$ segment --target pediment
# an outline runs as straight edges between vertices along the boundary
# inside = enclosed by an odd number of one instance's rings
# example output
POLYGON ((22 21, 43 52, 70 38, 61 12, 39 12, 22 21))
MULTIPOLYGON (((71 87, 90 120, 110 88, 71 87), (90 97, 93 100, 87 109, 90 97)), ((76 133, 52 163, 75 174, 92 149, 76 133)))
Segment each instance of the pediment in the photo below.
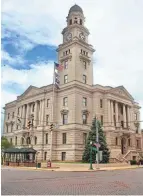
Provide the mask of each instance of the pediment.
POLYGON ((38 90, 38 88, 33 86, 29 86, 25 92, 18 97, 19 98, 23 98, 24 96, 24 98, 37 94, 38 90))
POLYGON ((119 86, 114 88, 113 87, 110 91, 109 89, 109 92, 115 94, 120 97, 120 96, 126 98, 127 99, 134 100, 134 99, 131 95, 124 87, 125 86, 119 86))

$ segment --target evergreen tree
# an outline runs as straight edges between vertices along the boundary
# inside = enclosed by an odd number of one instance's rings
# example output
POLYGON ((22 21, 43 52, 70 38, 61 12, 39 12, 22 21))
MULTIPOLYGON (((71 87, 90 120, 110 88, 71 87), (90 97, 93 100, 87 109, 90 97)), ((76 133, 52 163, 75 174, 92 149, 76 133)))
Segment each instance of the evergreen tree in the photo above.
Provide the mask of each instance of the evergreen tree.
MULTIPOLYGON (((92 124, 91 131, 89 133, 85 147, 85 148, 82 159, 84 163, 85 162, 90 162, 90 152, 91 146, 90 142, 92 141, 92 143, 96 143, 96 117, 95 117, 92 122, 92 124)), ((102 151, 103 161, 102 159, 101 163, 108 163, 109 161, 110 153, 108 148, 107 147, 106 138, 104 134, 103 130, 101 126, 101 123, 97 120, 98 131, 99 135, 99 144, 101 145, 99 149, 99 151, 102 151)), ((95 163, 96 159, 96 151, 92 151, 92 162, 95 163)))
POLYGON ((8 139, 6 137, 2 136, 1 139, 1 149, 6 149, 14 146, 8 141, 8 139))

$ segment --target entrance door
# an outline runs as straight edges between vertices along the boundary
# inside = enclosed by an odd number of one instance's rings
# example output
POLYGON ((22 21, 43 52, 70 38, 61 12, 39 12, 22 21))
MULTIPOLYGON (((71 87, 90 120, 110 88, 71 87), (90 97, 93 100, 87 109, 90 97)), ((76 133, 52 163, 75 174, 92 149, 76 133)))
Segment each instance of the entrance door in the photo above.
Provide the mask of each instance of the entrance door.
POLYGON ((65 161, 66 157, 66 152, 62 152, 62 161, 65 161))

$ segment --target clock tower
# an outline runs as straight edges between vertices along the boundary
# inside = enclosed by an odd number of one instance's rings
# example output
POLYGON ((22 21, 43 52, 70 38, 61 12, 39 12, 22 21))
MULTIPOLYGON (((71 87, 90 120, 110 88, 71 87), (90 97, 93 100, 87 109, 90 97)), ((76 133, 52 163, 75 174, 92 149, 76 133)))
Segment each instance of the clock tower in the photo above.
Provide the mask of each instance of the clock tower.
POLYGON ((67 26, 63 29, 62 33, 63 37, 63 42, 58 48, 58 60, 60 65, 61 63, 64 67, 64 70, 59 72, 60 80, 60 85, 63 85, 68 83, 71 84, 71 82, 77 82, 82 83, 86 85, 93 85, 93 65, 92 60, 93 52, 95 51, 92 46, 88 42, 89 31, 88 30, 84 25, 85 21, 85 16, 84 18, 83 10, 76 4, 70 8, 67 18, 67 26))

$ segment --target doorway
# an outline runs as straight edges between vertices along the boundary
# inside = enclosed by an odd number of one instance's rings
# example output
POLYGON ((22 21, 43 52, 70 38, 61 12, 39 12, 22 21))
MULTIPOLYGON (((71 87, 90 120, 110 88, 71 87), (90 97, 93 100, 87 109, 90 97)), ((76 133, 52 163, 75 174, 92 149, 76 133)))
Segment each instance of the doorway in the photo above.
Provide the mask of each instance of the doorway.
POLYGON ((62 161, 65 161, 66 159, 66 152, 62 152, 62 161))
POLYGON ((127 139, 123 138, 121 140, 121 153, 124 154, 126 153, 126 140, 127 139))

